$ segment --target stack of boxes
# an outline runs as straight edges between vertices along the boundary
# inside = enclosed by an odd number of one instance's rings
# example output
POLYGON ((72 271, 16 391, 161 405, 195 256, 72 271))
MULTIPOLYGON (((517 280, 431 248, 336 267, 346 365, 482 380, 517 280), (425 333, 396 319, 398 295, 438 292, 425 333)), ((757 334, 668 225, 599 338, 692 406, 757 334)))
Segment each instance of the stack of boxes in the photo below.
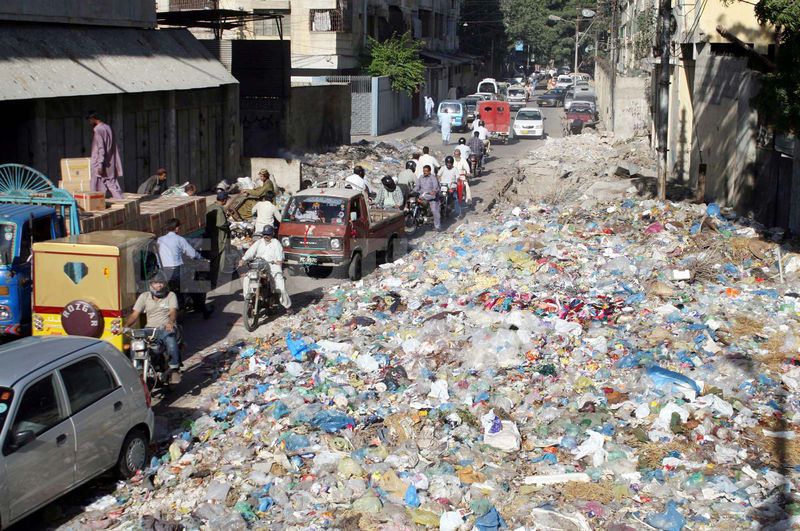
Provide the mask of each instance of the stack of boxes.
MULTIPOLYGON (((61 159, 62 180, 58 182, 60 188, 70 191, 75 198, 79 209, 79 219, 81 233, 103 230, 131 230, 149 232, 158 235, 163 234, 163 227, 168 219, 175 218, 181 220, 182 232, 186 234, 199 230, 205 226, 206 202, 204 197, 159 196, 155 197, 147 197, 126 192, 124 199, 106 199, 104 193, 90 191, 90 158, 80 159, 61 159)), ((72 232, 68 226, 68 232, 72 232)))

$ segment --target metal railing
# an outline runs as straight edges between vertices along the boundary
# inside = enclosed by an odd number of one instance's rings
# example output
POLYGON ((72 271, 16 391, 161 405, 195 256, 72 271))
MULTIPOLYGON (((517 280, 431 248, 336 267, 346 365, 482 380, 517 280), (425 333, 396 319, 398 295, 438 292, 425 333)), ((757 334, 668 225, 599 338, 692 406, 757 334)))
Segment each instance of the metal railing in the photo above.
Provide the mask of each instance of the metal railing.
POLYGON ((326 76, 325 79, 327 83, 349 83, 351 88, 351 93, 368 93, 372 91, 372 76, 326 76))
POLYGON ((171 11, 193 10, 206 9, 218 9, 218 1, 212 0, 168 0, 168 10, 171 11))
POLYGON ((336 9, 311 9, 309 17, 309 30, 313 32, 351 32, 351 20, 350 11, 341 7, 336 9))

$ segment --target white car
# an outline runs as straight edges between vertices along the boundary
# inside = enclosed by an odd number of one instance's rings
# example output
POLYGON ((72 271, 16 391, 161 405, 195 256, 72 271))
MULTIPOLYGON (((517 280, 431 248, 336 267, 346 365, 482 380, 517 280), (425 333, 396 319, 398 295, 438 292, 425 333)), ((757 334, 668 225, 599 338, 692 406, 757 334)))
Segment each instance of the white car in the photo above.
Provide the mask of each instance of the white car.
POLYGON ((544 129, 544 118, 540 109, 533 107, 526 107, 519 110, 515 117, 513 127, 515 137, 527 137, 544 138, 545 134, 544 129))
POLYGON ((574 82, 572 77, 568 75, 559 75, 556 80, 555 88, 562 88, 566 89, 574 85, 574 82))

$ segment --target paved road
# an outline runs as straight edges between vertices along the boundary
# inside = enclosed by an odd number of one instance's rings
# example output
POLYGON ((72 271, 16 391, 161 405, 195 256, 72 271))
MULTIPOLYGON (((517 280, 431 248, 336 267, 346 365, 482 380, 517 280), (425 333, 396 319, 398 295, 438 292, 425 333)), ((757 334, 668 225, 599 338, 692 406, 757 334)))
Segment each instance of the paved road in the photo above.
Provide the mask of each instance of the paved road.
MULTIPOLYGON (((233 281, 208 294, 208 300, 216 306, 212 318, 206 321, 199 316, 191 315, 184 319, 184 334, 186 343, 184 381, 167 396, 154 395, 154 407, 159 425, 168 431, 175 428, 196 409, 199 392, 218 377, 212 364, 203 364, 204 359, 211 359, 221 345, 230 344, 249 337, 264 337, 274 333, 282 334, 287 323, 284 319, 268 321, 253 333, 248 333, 241 324, 242 299, 240 282, 233 281)), ((70 528, 78 525, 82 509, 98 496, 113 493, 115 481, 107 476, 91 482, 13 526, 14 530, 64 526, 70 528)), ((493 146, 492 155, 482 176, 471 184, 476 209, 481 210, 495 196, 494 188, 509 177, 509 169, 518 160, 541 144, 544 140, 520 139, 507 144, 493 146)), ((351 284, 343 276, 324 279, 314 279, 303 276, 288 276, 287 285, 295 307, 304 307, 318 302, 330 288, 338 284, 351 284)), ((439 133, 433 133, 416 142, 420 146, 429 145, 440 162, 456 145, 442 146, 439 133)), ((560 119, 564 112, 560 109, 544 109, 544 114, 548 119, 545 123, 545 132, 555 137, 561 135, 560 119)), ((435 233, 423 234, 419 238, 435 237, 435 233)), ((413 247, 419 239, 415 238, 408 245, 413 247)), ((475 214, 467 213, 467 220, 475 214)), ((452 137, 457 140, 461 134, 452 137)))

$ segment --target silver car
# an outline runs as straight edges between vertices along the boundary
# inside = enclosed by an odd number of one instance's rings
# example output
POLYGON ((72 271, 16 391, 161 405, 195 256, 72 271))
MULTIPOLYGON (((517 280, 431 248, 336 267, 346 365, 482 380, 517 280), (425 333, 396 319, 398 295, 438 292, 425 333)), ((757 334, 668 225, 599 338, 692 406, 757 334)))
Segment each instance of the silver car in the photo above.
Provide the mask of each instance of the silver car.
POLYGON ((150 405, 150 396, 139 375, 127 358, 113 346, 101 340, 77 337, 31 337, 0 347, 0 478, 0 528, 7 527, 70 490, 114 467, 121 477, 130 477, 147 465, 148 449, 152 434, 154 417, 150 405))

